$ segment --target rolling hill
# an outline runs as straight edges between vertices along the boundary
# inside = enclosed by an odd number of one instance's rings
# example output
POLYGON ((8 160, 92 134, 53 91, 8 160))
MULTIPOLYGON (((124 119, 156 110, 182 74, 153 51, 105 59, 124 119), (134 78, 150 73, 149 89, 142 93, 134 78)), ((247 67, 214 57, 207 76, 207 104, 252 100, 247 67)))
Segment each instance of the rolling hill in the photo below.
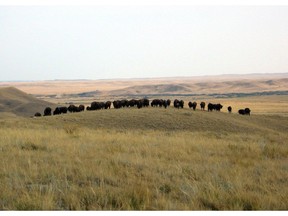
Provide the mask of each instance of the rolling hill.
MULTIPOLYGON (((140 109, 134 108, 113 109, 81 112, 35 118, 18 118, 0 119, 0 156, 2 164, 0 168, 0 192, 1 210, 287 210, 287 177, 287 160, 288 152, 287 143, 288 117, 280 115, 267 115, 257 114, 256 107, 251 106, 252 112, 251 116, 243 116, 234 111, 229 114, 225 108, 220 112, 194 111, 187 108, 182 109, 149 107, 140 109)), ((14 88, 7 88, 0 91, 1 98, 7 108, 9 103, 13 104, 12 108, 19 111, 19 106, 30 107, 32 102, 37 105, 38 100, 14 88)), ((235 111, 239 107, 246 107, 247 103, 238 98, 232 105, 235 111)), ((286 98, 277 98, 277 107, 284 101, 281 110, 286 111, 286 98)), ((266 110, 275 109, 267 105, 268 99, 261 102, 263 98, 258 100, 266 110)), ((254 98, 248 106, 255 104, 254 98)), ((226 109, 227 104, 222 103, 226 109)))
POLYGON ((282 91, 288 91, 288 73, 272 74, 250 74, 238 75, 232 74, 228 75, 206 76, 176 77, 172 77, 132 79, 83 80, 57 80, 17 82, 0 82, 0 87, 13 86, 27 93, 32 94, 40 98, 68 97, 72 96, 89 97, 108 96, 139 95, 192 94, 209 94, 244 93, 282 91))
POLYGON ((6 116, 20 116, 27 117, 32 116, 37 112, 44 110, 46 106, 56 106, 52 103, 51 103, 38 99, 33 96, 26 93, 14 87, 3 87, 5 88, 0 88, 0 113, 2 117, 6 116))

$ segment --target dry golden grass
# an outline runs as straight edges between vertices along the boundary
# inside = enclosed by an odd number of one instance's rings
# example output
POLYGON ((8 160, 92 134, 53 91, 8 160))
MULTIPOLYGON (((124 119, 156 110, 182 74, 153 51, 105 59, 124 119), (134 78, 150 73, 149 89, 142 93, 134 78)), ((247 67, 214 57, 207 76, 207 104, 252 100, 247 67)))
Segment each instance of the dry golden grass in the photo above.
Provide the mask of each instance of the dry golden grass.
POLYGON ((255 115, 247 116, 226 113, 194 111, 187 109, 180 110, 172 108, 166 109, 155 108, 131 109, 112 109, 30 119, 22 118, 0 119, 0 208, 7 210, 133 210, 282 210, 288 210, 288 189, 287 185, 288 173, 287 161, 288 155, 287 136, 288 126, 288 118, 284 116, 255 115))
POLYGON ((8 87, 4 88, 0 88, 0 114, 1 114, 0 118, 4 118, 3 117, 16 115, 20 116, 24 116, 28 117, 33 115, 40 110, 44 110, 44 108, 48 106, 52 106, 53 104, 46 101, 40 100, 17 89, 13 87, 8 87))

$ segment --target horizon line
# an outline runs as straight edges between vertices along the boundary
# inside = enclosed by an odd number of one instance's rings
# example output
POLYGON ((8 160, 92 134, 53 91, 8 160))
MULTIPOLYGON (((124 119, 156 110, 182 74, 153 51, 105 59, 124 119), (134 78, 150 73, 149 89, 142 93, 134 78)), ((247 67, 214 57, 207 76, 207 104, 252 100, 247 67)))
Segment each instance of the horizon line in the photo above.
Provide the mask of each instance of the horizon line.
POLYGON ((269 72, 271 73, 249 73, 241 74, 237 73, 233 74, 233 73, 228 74, 202 75, 197 75, 181 76, 177 76, 149 77, 139 77, 131 78, 127 77, 121 78, 106 78, 90 79, 82 78, 76 79, 78 78, 72 79, 57 79, 29 80, 0 80, 0 83, 9 82, 39 82, 56 81, 54 82, 61 81, 100 81, 119 80, 133 80, 162 79, 173 79, 178 78, 176 79, 183 78, 196 78, 207 77, 205 78, 213 77, 236 76, 256 76, 279 75, 288 75, 288 72, 281 72, 273 73, 269 72))

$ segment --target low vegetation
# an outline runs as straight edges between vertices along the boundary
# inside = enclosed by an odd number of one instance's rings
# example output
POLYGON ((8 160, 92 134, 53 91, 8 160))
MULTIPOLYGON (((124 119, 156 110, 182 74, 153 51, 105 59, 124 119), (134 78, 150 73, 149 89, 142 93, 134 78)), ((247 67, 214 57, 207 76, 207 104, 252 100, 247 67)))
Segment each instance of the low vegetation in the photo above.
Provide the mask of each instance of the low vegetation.
POLYGON ((288 118, 283 115, 253 115, 253 108, 251 116, 241 116, 235 113, 219 112, 194 111, 187 108, 181 109, 141 108, 131 108, 103 110, 35 118, 15 118, 0 119, 0 208, 4 210, 288 210, 288 189, 287 185, 288 173, 287 159, 288 155, 288 118))

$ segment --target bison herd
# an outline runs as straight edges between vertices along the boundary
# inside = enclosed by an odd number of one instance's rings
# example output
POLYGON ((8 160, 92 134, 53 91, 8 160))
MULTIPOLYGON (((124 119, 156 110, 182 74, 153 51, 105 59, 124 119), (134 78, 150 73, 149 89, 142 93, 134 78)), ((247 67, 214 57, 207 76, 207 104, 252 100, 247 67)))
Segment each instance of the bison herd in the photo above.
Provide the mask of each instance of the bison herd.
MULTIPOLYGON (((150 104, 149 98, 139 99, 139 100, 135 99, 127 100, 128 99, 120 100, 114 100, 113 102, 109 101, 103 102, 99 102, 93 101, 90 105, 86 107, 86 110, 89 111, 105 109, 110 109, 113 103, 114 109, 118 109, 126 107, 136 107, 139 109, 143 107, 149 107, 149 105, 152 107, 164 107, 165 109, 171 105, 171 99, 166 100, 160 99, 153 99, 150 104)), ((67 107, 63 106, 56 107, 54 111, 49 107, 45 107, 43 116, 48 116, 55 115, 64 114, 68 112, 72 113, 77 112, 81 112, 85 110, 85 106, 81 104, 81 105, 77 106, 72 104, 67 107)), ((217 111, 221 111, 223 107, 220 103, 216 104, 210 103, 207 106, 208 112, 212 112, 213 110, 217 111)), ((184 108, 184 101, 182 100, 175 99, 172 105, 176 108, 184 108)), ((238 113, 242 115, 250 115, 251 110, 248 108, 238 110, 238 113)), ((189 108, 195 111, 197 106, 197 102, 193 102, 189 101, 188 104, 189 108)), ((206 103, 201 101, 200 106, 201 110, 205 110, 206 103)), ((229 105, 227 109, 230 114, 232 111, 232 107, 229 105)), ((36 117, 40 117, 41 113, 37 112, 34 116, 36 117)))

